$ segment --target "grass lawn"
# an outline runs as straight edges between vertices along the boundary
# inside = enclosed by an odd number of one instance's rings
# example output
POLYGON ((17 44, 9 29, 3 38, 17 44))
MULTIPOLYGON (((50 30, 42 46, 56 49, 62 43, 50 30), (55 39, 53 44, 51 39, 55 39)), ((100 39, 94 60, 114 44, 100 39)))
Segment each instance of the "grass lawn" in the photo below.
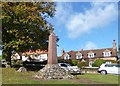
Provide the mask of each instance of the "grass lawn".
POLYGON ((109 75, 111 74, 106 75, 94 74, 88 74, 74 76, 77 78, 70 80, 42 80, 34 79, 31 77, 37 73, 38 72, 29 71, 25 73, 22 73, 16 72, 14 68, 2 68, 2 84, 118 84, 118 76, 116 75, 109 75))
POLYGON ((98 83, 99 85, 99 83, 102 84, 118 84, 118 77, 120 76, 116 75, 108 74, 107 75, 95 74, 85 74, 83 75, 79 75, 77 76, 79 80, 79 78, 80 78, 88 80, 88 83, 98 83), (90 82, 90 81, 91 81, 92 82, 90 82))
POLYGON ((72 82, 69 80, 37 80, 32 78, 32 76, 36 74, 37 72, 30 71, 25 73, 16 72, 15 69, 11 68, 3 68, 2 71, 2 84, 78 84, 80 83, 72 82))

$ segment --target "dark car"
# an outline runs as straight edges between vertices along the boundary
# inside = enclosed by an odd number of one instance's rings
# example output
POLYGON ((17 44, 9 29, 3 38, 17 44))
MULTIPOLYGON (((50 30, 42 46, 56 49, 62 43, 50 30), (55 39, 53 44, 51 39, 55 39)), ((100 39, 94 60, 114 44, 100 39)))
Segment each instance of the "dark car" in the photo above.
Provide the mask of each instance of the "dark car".
POLYGON ((27 62, 23 62, 23 67, 24 67, 28 70, 33 70, 31 71, 38 70, 39 70, 43 68, 47 63, 47 61, 39 62, 29 62, 25 61, 27 62))

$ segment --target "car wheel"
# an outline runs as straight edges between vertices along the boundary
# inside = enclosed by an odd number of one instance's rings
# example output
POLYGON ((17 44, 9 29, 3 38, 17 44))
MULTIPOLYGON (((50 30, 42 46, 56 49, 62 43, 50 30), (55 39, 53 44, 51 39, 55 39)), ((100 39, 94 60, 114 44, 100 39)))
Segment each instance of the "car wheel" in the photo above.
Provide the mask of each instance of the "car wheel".
POLYGON ((106 73, 107 75, 107 71, 103 70, 102 69, 101 74, 105 75, 106 73))

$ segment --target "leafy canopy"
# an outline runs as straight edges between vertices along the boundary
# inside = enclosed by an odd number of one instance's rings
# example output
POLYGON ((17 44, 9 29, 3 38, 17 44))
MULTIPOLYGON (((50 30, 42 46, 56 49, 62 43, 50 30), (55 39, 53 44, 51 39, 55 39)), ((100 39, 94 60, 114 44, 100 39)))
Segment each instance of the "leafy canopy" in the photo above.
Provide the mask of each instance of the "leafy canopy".
POLYGON ((2 2, 0 6, 2 6, 2 17, 1 15, 2 23, 2 35, 3 53, 8 55, 14 50, 18 52, 23 52, 30 49, 31 50, 39 49, 46 50, 47 50, 48 42, 49 31, 49 27, 51 27, 50 23, 47 22, 47 18, 53 17, 55 12, 55 4, 52 2, 18 2, 2 2))

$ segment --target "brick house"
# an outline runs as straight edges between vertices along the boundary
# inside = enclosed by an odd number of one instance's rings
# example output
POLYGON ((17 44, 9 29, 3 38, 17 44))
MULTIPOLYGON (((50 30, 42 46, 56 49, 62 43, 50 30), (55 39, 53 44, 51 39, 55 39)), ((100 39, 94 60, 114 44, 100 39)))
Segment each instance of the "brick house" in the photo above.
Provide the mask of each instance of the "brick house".
POLYGON ((36 50, 32 51, 34 50, 29 50, 25 52, 21 53, 23 52, 17 53, 15 53, 11 56, 12 60, 20 60, 21 59, 23 61, 29 61, 30 58, 37 61, 42 61, 47 60, 48 56, 48 52, 46 50, 42 50, 38 49, 39 50, 36 50))
POLYGON ((72 50, 68 52, 65 52, 65 51, 63 48, 62 53, 61 59, 66 60, 71 59, 71 60, 75 59, 79 60, 83 61, 82 60, 86 61, 86 59, 89 63, 89 66, 91 66, 94 61, 99 58, 105 60, 111 60, 116 61, 117 59, 117 49, 115 40, 113 40, 113 47, 109 48, 98 49, 86 50, 81 49, 80 51, 76 51, 72 50))
POLYGON ((43 50, 38 49, 38 50, 31 51, 33 50, 31 50, 24 52, 25 54, 30 55, 30 57, 34 59, 44 61, 42 60, 47 60, 48 56, 48 54, 47 50, 43 50))

